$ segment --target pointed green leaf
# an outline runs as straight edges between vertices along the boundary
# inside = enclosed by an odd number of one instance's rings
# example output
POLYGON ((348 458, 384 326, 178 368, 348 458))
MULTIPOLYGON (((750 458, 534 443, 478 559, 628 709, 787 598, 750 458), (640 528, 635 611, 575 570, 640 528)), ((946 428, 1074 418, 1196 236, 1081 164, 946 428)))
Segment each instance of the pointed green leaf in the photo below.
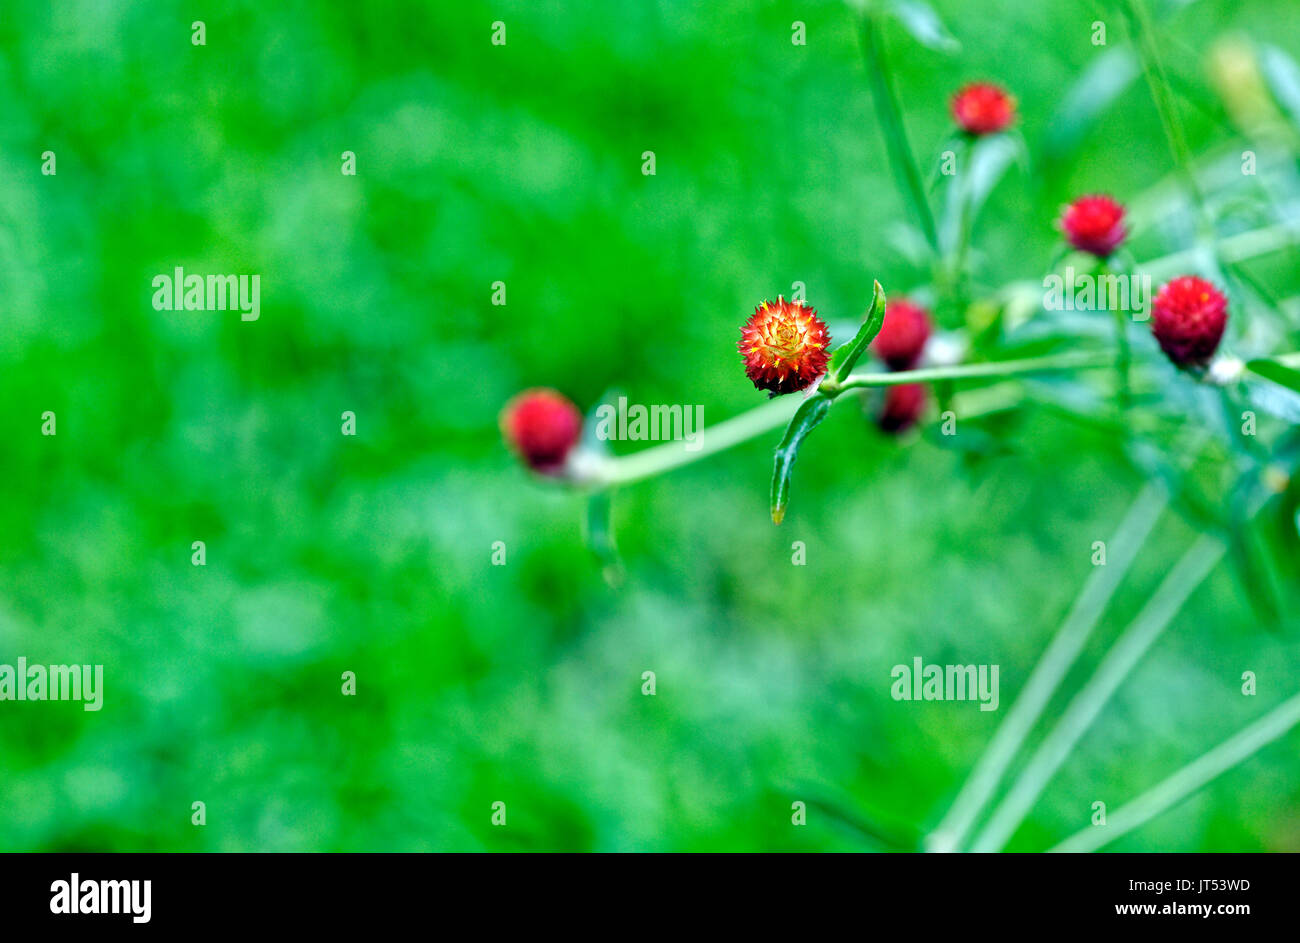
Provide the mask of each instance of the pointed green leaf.
POLYGON ((875 280, 871 305, 862 324, 854 338, 834 351, 830 360, 827 373, 827 380, 831 381, 831 390, 848 377, 853 367, 864 353, 883 325, 886 308, 886 299, 881 284, 875 280))
POLYGON ((1064 96, 1050 125, 1045 140, 1047 157, 1059 160, 1075 152, 1087 134, 1120 97, 1141 76, 1141 68, 1135 50, 1127 42, 1120 42, 1095 57, 1091 65, 1084 69, 1064 96))
POLYGON ((616 543, 612 522, 612 498, 608 490, 594 492, 589 499, 583 529, 583 535, 588 547, 602 567, 602 575, 608 585, 617 586, 622 580, 623 566, 616 543))
POLYGON ((960 44, 947 29, 933 8, 921 0, 891 0, 890 11, 910 35, 924 46, 947 53, 953 53, 960 50, 960 44))
POLYGON ((1300 370, 1289 364, 1277 359, 1261 358, 1246 362, 1246 368, 1261 377, 1295 392, 1300 392, 1300 370))
POLYGON ((954 180, 948 190, 940 233, 941 247, 950 252, 956 252, 961 240, 967 238, 990 194, 1011 167, 1018 163, 1023 166, 1027 161, 1025 141, 1014 131, 978 138, 971 148, 963 172, 954 180))
POLYGON ((1280 384, 1265 380, 1261 377, 1253 380, 1248 379, 1244 386, 1244 395, 1251 408, 1282 420, 1291 425, 1300 424, 1300 393, 1280 384))
POLYGON ((771 514, 774 523, 778 525, 782 522, 788 501, 790 479, 793 465, 802 442, 809 432, 825 418, 832 404, 832 399, 818 393, 805 400, 793 416, 775 453, 774 469, 771 490, 771 514))
POLYGON ((1284 51, 1278 47, 1269 45, 1263 48, 1260 59, 1260 66, 1269 89, 1277 102, 1285 111, 1289 119, 1296 128, 1300 129, 1300 65, 1284 51))

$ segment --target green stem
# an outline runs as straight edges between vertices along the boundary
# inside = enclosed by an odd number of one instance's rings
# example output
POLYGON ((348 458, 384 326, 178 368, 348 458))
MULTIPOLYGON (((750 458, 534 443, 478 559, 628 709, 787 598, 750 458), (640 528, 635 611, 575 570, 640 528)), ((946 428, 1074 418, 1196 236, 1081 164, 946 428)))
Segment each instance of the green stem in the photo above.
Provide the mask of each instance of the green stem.
POLYGON ((1047 735, 974 842, 972 850, 978 852, 999 851, 1015 833, 1042 791, 1127 675, 1169 624, 1192 592, 1210 572, 1224 554, 1226 547, 1222 540, 1209 535, 1200 537, 1173 568, 1138 615, 1123 633, 1099 665, 1092 677, 1071 701, 1061 718, 1047 735))
MULTIPOLYGON (((625 456, 609 458, 586 458, 573 473, 568 483, 581 487, 600 488, 629 484, 681 467, 726 450, 772 429, 786 425, 803 400, 802 396, 787 395, 776 399, 700 432, 695 445, 679 441, 669 442, 625 456)), ((954 381, 966 379, 1008 377, 1033 373, 1109 366, 1113 363, 1112 355, 1079 352, 1016 360, 981 363, 900 372, 852 374, 834 394, 908 383, 954 381)), ((1296 364, 1300 367, 1300 354, 1296 354, 1296 364)))
MULTIPOLYGON (((1300 226, 1293 222, 1286 222, 1241 233, 1218 240, 1215 244, 1219 257, 1225 261, 1234 263, 1273 253, 1300 243, 1300 226)), ((1196 265, 1205 249, 1196 247, 1153 259, 1138 265, 1138 270, 1155 278, 1165 278, 1182 274, 1196 265)))
POLYGON ((1033 670, 1022 691, 994 735, 941 823, 925 841, 929 851, 948 852, 958 849, 1053 696, 1075 661, 1127 572, 1168 503, 1168 494, 1161 484, 1151 482, 1140 492, 1107 545, 1109 557, 1106 565, 1094 567, 1067 618, 1033 670))
POLYGON ((721 452, 770 430, 786 425, 803 400, 803 396, 783 396, 715 425, 697 431, 699 448, 687 448, 690 443, 674 441, 643 450, 635 454, 603 460, 590 474, 580 474, 578 483, 600 487, 623 485, 657 475, 721 452))
POLYGON ((1120 408, 1127 409, 1131 402, 1131 387, 1130 383, 1131 363, 1131 350, 1127 327, 1127 314, 1117 306, 1114 311, 1117 339, 1116 368, 1118 376, 1118 396, 1120 408))
MULTIPOLYGON (((1131 402, 1131 385, 1130 381, 1132 357, 1128 329, 1128 312, 1118 305, 1114 305, 1113 311, 1116 333, 1116 362, 1118 398, 1120 410, 1127 410, 1131 402)), ((1110 271, 1109 263, 1103 259, 1098 266, 1096 274, 1099 281, 1106 278, 1110 271)))
POLYGON ((1198 224, 1204 237, 1213 240, 1213 228, 1204 196, 1194 173, 1192 156, 1183 131, 1170 90, 1170 85, 1160 57, 1158 39, 1144 0, 1125 0, 1124 4, 1135 39, 1144 74, 1154 102, 1175 163, 1192 198, 1197 211, 1198 224))
MULTIPOLYGON (((948 283, 945 295, 951 295, 943 306, 949 314, 949 324, 959 325, 969 329, 969 280, 967 276, 966 263, 974 223, 972 201, 968 188, 972 186, 970 173, 966 172, 960 177, 961 183, 954 179, 950 182, 950 193, 954 193, 959 186, 964 191, 957 194, 957 226, 956 241, 946 265, 948 283)), ((978 144, 969 142, 962 155, 963 166, 968 168, 974 165, 978 144)))
POLYGON ((1105 826, 1091 826, 1075 834, 1048 851, 1053 852, 1091 852, 1111 842, 1159 815, 1262 748, 1285 734, 1300 722, 1300 692, 1282 703, 1267 714, 1114 812, 1105 826))
MULTIPOLYGON (((694 443, 679 441, 668 442, 627 456, 589 460, 580 464, 571 481, 577 485, 597 488, 629 484, 694 462, 723 451, 772 429, 786 425, 805 399, 803 395, 785 395, 716 425, 700 430, 694 443)), ((852 374, 833 390, 823 381, 828 394, 836 396, 844 392, 909 383, 1013 376, 1032 373, 1106 366, 1112 361, 1107 353, 1071 352, 1028 359, 962 365, 897 372, 852 374)))
MULTIPOLYGON (((585 486, 602 487, 629 483, 656 475, 710 456, 787 423, 799 404, 787 395, 710 428, 699 450, 689 451, 680 442, 666 443, 632 455, 599 461, 594 469, 584 469, 576 474, 572 483, 585 486)), ((1043 363, 1056 358, 1039 358, 1034 360, 1008 361, 929 370, 849 377, 845 383, 857 387, 1005 375, 1047 369, 1067 369, 1070 365, 1061 363, 1051 367, 1043 363)), ((1216 244, 1223 259, 1238 261, 1269 254, 1300 243, 1300 225, 1288 222, 1241 233, 1221 240, 1216 244)), ((1138 270, 1157 279, 1177 275, 1193 266, 1201 250, 1193 249, 1158 257, 1138 266, 1138 270)), ((1089 361, 1075 366, 1102 366, 1102 362, 1093 363, 1089 361)))
POLYGON ((938 255, 938 237, 933 215, 927 199, 922 179, 906 134, 897 98, 892 87, 888 65, 885 58, 881 26, 882 14, 876 9, 863 14, 861 24, 863 48, 874 101, 890 160, 917 217, 926 239, 933 251, 938 255))
MULTIPOLYGON (((630 483, 685 465, 717 453, 788 422, 799 404, 784 396, 710 428, 701 448, 692 452, 685 449, 683 443, 666 443, 629 456, 606 460, 594 472, 581 473, 575 483, 602 486, 630 483)), ((1034 360, 981 364, 935 370, 875 375, 874 382, 856 382, 865 378, 852 376, 848 379, 855 387, 1012 374, 1050 368, 1042 363, 1056 358, 1041 358, 1034 360)), ((1238 261, 1272 253, 1300 243, 1300 226, 1287 222, 1242 233, 1220 240, 1217 245, 1223 258, 1238 261)), ((1194 263, 1200 250, 1186 250, 1150 260, 1138 268, 1155 278, 1177 275, 1194 263)))
POLYGON ((897 372, 852 374, 840 386, 840 390, 889 386, 914 383, 1010 376, 1064 370, 1111 366, 1113 359, 1109 354, 1092 352, 1068 352, 1068 353, 1016 360, 996 361, 897 372))

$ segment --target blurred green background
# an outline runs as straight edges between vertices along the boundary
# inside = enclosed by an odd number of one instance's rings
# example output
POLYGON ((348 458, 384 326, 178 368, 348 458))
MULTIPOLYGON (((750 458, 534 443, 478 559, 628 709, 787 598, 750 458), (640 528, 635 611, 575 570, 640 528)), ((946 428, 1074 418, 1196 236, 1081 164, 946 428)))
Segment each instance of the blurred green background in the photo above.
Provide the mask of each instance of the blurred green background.
MULTIPOLYGON (((885 441, 855 409, 837 410, 802 453, 787 523, 774 529, 766 506, 774 434, 614 496, 624 580, 610 586, 582 539, 583 498, 529 479, 499 440, 497 411, 520 388, 554 385, 587 409, 612 388, 641 403, 703 403, 710 424, 763 401, 739 369, 737 329, 756 303, 805 282, 809 301, 832 320, 860 316, 875 278, 897 293, 925 277, 885 237, 905 217, 874 116, 852 13, 842 2, 443 2, 16 3, 0 22, 0 661, 104 664, 105 706, 0 702, 0 850, 859 850, 877 830, 911 841, 938 821, 1088 575, 1092 541, 1108 538, 1142 481, 1110 438, 1032 406, 998 422, 999 452, 977 462, 931 439, 885 441), (890 699, 890 668, 919 654, 928 662, 1000 664, 1002 710, 890 699), (154 312, 150 279, 178 265, 199 273, 260 273, 262 319, 244 324, 234 312, 154 312), (810 803, 807 826, 791 826, 791 801, 810 803), (207 567, 191 566, 191 541, 207 541, 207 567), (58 436, 39 435, 43 411, 57 413, 58 436), (358 436, 339 434, 343 410, 356 412, 358 436), (505 541, 508 565, 490 566, 492 542, 505 541), (357 696, 340 695, 342 672, 356 672, 357 696), (57 153, 57 176, 39 173, 44 150, 57 153), (193 801, 207 803, 207 825, 190 825, 193 801), (506 802, 508 826, 490 824, 493 802, 506 802), (658 695, 641 696, 645 670, 657 672, 658 695), (194 19, 205 21, 207 46, 190 44, 194 19), (807 566, 790 565, 795 540, 807 544, 807 566), (641 175, 644 150, 656 152, 657 175, 641 175), (507 305, 489 303, 496 280, 507 283, 507 305), (792 22, 806 23, 807 46, 792 45, 792 22), (356 177, 339 173, 347 150, 356 152, 356 177)), ((1169 156, 1148 91, 1139 81, 1057 161, 1041 161, 1061 98, 1095 57, 1091 22, 1122 23, 1107 5, 1069 0, 937 0, 961 53, 925 49, 892 21, 886 35, 912 143, 928 168, 948 133, 947 96, 966 79, 993 78, 1016 93, 1032 166, 1003 178, 975 234, 982 282, 1041 279, 1056 247, 1056 209, 1078 192, 1111 191, 1125 201, 1169 174, 1169 156)), ((1293 693, 1300 663, 1294 620, 1265 625, 1228 566, 1199 589, 1055 778, 1010 847, 1039 850, 1085 826, 1096 799, 1114 809, 1293 693), (1258 672, 1260 696, 1240 696, 1241 671, 1258 672)), ((1117 850, 1300 850, 1300 764, 1292 735, 1112 847, 1117 850)), ((1202 66, 1215 37, 1236 32, 1300 52, 1292 0, 1200 0, 1162 20, 1171 68, 1196 106, 1183 109, 1196 152, 1231 136, 1202 66)), ((1170 517, 1159 528, 1065 688, 1072 691, 1189 541, 1193 527, 1170 517)))

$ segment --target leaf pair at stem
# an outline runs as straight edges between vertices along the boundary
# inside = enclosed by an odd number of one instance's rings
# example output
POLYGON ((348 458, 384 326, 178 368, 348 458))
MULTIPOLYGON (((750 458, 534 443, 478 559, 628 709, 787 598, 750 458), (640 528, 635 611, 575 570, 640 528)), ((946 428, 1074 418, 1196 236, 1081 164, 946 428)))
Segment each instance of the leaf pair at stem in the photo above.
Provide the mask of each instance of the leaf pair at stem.
POLYGON ((771 490, 771 514, 773 522, 778 525, 782 522, 787 507, 792 469, 802 443, 810 432, 825 419, 835 398, 843 391, 853 368, 863 355, 883 325, 886 307, 885 294, 879 282, 875 280, 871 305, 856 335, 833 352, 822 380, 813 389, 791 419, 776 450, 771 490))

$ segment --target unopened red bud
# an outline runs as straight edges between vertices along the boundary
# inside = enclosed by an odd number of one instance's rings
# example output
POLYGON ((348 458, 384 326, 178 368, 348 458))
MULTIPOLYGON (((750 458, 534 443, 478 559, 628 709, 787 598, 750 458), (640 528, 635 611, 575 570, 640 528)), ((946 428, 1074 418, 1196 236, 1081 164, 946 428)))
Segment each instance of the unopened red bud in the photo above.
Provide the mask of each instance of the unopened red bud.
POLYGON ((1016 100, 998 85, 986 82, 974 82, 963 87, 952 97, 951 110, 955 122, 968 134, 979 136, 1000 132, 1010 126, 1016 117, 1016 100))
POLYGON ((805 389, 822 376, 826 369, 830 336, 826 326, 812 307, 800 302, 785 302, 780 296, 777 303, 763 302, 742 327, 738 349, 743 356, 746 374, 756 387, 776 393, 787 393, 805 389))
POLYGON ((582 415, 570 400, 555 390, 547 389, 531 389, 514 396, 503 410, 500 419, 503 434, 507 442, 532 469, 545 474, 556 474, 562 468, 569 453, 579 440, 582 426, 582 415))
POLYGON ((882 431, 892 434, 900 434, 913 426, 919 420, 925 409, 928 397, 927 388, 925 384, 899 384, 887 388, 883 406, 876 422, 882 431))
POLYGON ((1227 322, 1227 298, 1214 284, 1200 277, 1188 275, 1175 278, 1160 289, 1152 303, 1152 331, 1161 348, 1173 363, 1180 367, 1205 365, 1217 350, 1227 322))
POLYGON ((931 333, 931 319, 926 309, 906 299, 901 298, 888 300, 884 322, 869 348, 892 370, 906 370, 915 366, 920 359, 931 333))
POLYGON ((1076 249, 1104 258, 1112 254, 1126 238, 1127 232, 1124 223, 1125 210, 1122 205, 1106 195, 1088 195, 1077 199, 1065 208, 1060 220, 1060 226, 1069 243, 1076 249))

